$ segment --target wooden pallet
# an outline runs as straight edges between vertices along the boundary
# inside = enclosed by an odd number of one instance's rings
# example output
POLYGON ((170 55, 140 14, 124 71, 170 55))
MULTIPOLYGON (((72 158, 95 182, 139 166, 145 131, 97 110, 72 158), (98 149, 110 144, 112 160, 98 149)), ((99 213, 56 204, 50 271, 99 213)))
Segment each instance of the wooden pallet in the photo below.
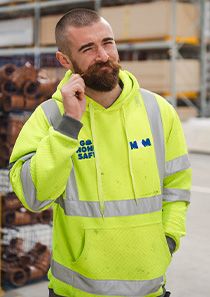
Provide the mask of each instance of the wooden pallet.
MULTIPOLYGON (((153 38, 128 39, 124 39, 116 40, 116 43, 120 43, 118 44, 124 43, 128 43, 133 44, 137 43, 152 42, 157 42, 172 41, 172 36, 161 36, 153 38)), ((200 43, 200 42, 199 38, 194 36, 190 37, 181 37, 177 36, 176 38, 176 42, 182 44, 182 43, 192 45, 199 45, 200 43)))
POLYGON ((32 0, 13 0, 15 1, 7 0, 2 0, 4 1, 0 1, 0 6, 17 6, 19 4, 26 4, 31 3, 36 1, 32 0))
MULTIPOLYGON (((176 96, 179 101, 180 98, 180 100, 184 98, 186 98, 192 100, 196 100, 198 97, 198 92, 193 92, 187 91, 189 92, 178 92, 176 95, 176 96)), ((160 94, 159 92, 159 94, 164 97, 170 97, 173 95, 169 92, 164 92, 160 94)))

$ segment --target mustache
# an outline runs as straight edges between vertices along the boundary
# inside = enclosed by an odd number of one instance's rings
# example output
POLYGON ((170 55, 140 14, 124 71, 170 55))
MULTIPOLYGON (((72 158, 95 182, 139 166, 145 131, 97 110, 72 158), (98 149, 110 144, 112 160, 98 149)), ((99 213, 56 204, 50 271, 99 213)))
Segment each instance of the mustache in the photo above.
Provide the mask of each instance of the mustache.
POLYGON ((121 69, 121 65, 117 62, 116 62, 109 60, 105 62, 97 62, 94 64, 90 66, 89 66, 87 70, 81 74, 82 77, 88 75, 89 73, 96 72, 102 68, 103 67, 109 67, 113 69, 113 70, 117 70, 121 69))

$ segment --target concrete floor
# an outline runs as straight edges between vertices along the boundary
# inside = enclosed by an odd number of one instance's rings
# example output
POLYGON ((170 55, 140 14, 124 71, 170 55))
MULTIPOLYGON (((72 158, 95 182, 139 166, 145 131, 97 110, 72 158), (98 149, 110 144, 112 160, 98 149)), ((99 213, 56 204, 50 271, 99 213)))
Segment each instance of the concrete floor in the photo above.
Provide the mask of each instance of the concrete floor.
MULTIPOLYGON (((188 212, 187 227, 187 236, 182 239, 181 248, 174 256, 170 267, 167 274, 167 287, 172 293, 172 297, 210 297, 210 184, 209 180, 210 174, 210 155, 192 154, 190 156, 193 169, 193 184, 191 205, 188 212)), ((5 297, 48 297, 47 282, 45 281, 18 289, 6 292, 5 297)))
POLYGON ((168 276, 167 287, 173 292, 172 297, 210 297, 210 155, 191 154, 190 157, 193 170, 193 182, 191 204, 188 211, 187 226, 187 236, 182 239, 181 249, 175 254, 171 265, 168 271, 168 276))

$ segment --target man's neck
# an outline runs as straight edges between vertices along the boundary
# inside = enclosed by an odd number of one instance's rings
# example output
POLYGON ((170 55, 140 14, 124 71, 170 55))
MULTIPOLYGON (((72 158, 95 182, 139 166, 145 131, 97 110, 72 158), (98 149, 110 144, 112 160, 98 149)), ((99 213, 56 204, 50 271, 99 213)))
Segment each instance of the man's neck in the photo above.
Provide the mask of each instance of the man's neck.
POLYGON ((90 88, 86 87, 85 92, 88 96, 101 105, 106 108, 110 107, 116 100, 119 96, 121 94, 122 90, 119 84, 117 84, 117 85, 113 90, 106 92, 97 91, 90 88))

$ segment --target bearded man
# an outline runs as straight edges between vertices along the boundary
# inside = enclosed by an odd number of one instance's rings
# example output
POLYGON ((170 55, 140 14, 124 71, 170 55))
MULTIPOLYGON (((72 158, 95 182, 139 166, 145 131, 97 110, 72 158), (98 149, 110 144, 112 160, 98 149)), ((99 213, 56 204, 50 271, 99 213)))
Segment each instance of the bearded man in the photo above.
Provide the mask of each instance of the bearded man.
POLYGON ((154 297, 171 295, 165 289, 165 275, 173 253, 179 248, 181 236, 185 235, 185 218, 190 196, 191 172, 184 137, 179 119, 173 107, 158 95, 140 88, 136 78, 129 72, 120 68, 119 57, 112 29, 108 22, 94 11, 85 9, 73 9, 62 17, 57 24, 55 32, 58 49, 56 56, 61 65, 68 70, 52 98, 42 104, 36 109, 23 128, 17 140, 10 159, 11 165, 10 178, 14 190, 25 207, 32 211, 40 211, 53 206, 53 246, 51 266, 49 273, 49 297, 55 297, 121 297, 154 297))

